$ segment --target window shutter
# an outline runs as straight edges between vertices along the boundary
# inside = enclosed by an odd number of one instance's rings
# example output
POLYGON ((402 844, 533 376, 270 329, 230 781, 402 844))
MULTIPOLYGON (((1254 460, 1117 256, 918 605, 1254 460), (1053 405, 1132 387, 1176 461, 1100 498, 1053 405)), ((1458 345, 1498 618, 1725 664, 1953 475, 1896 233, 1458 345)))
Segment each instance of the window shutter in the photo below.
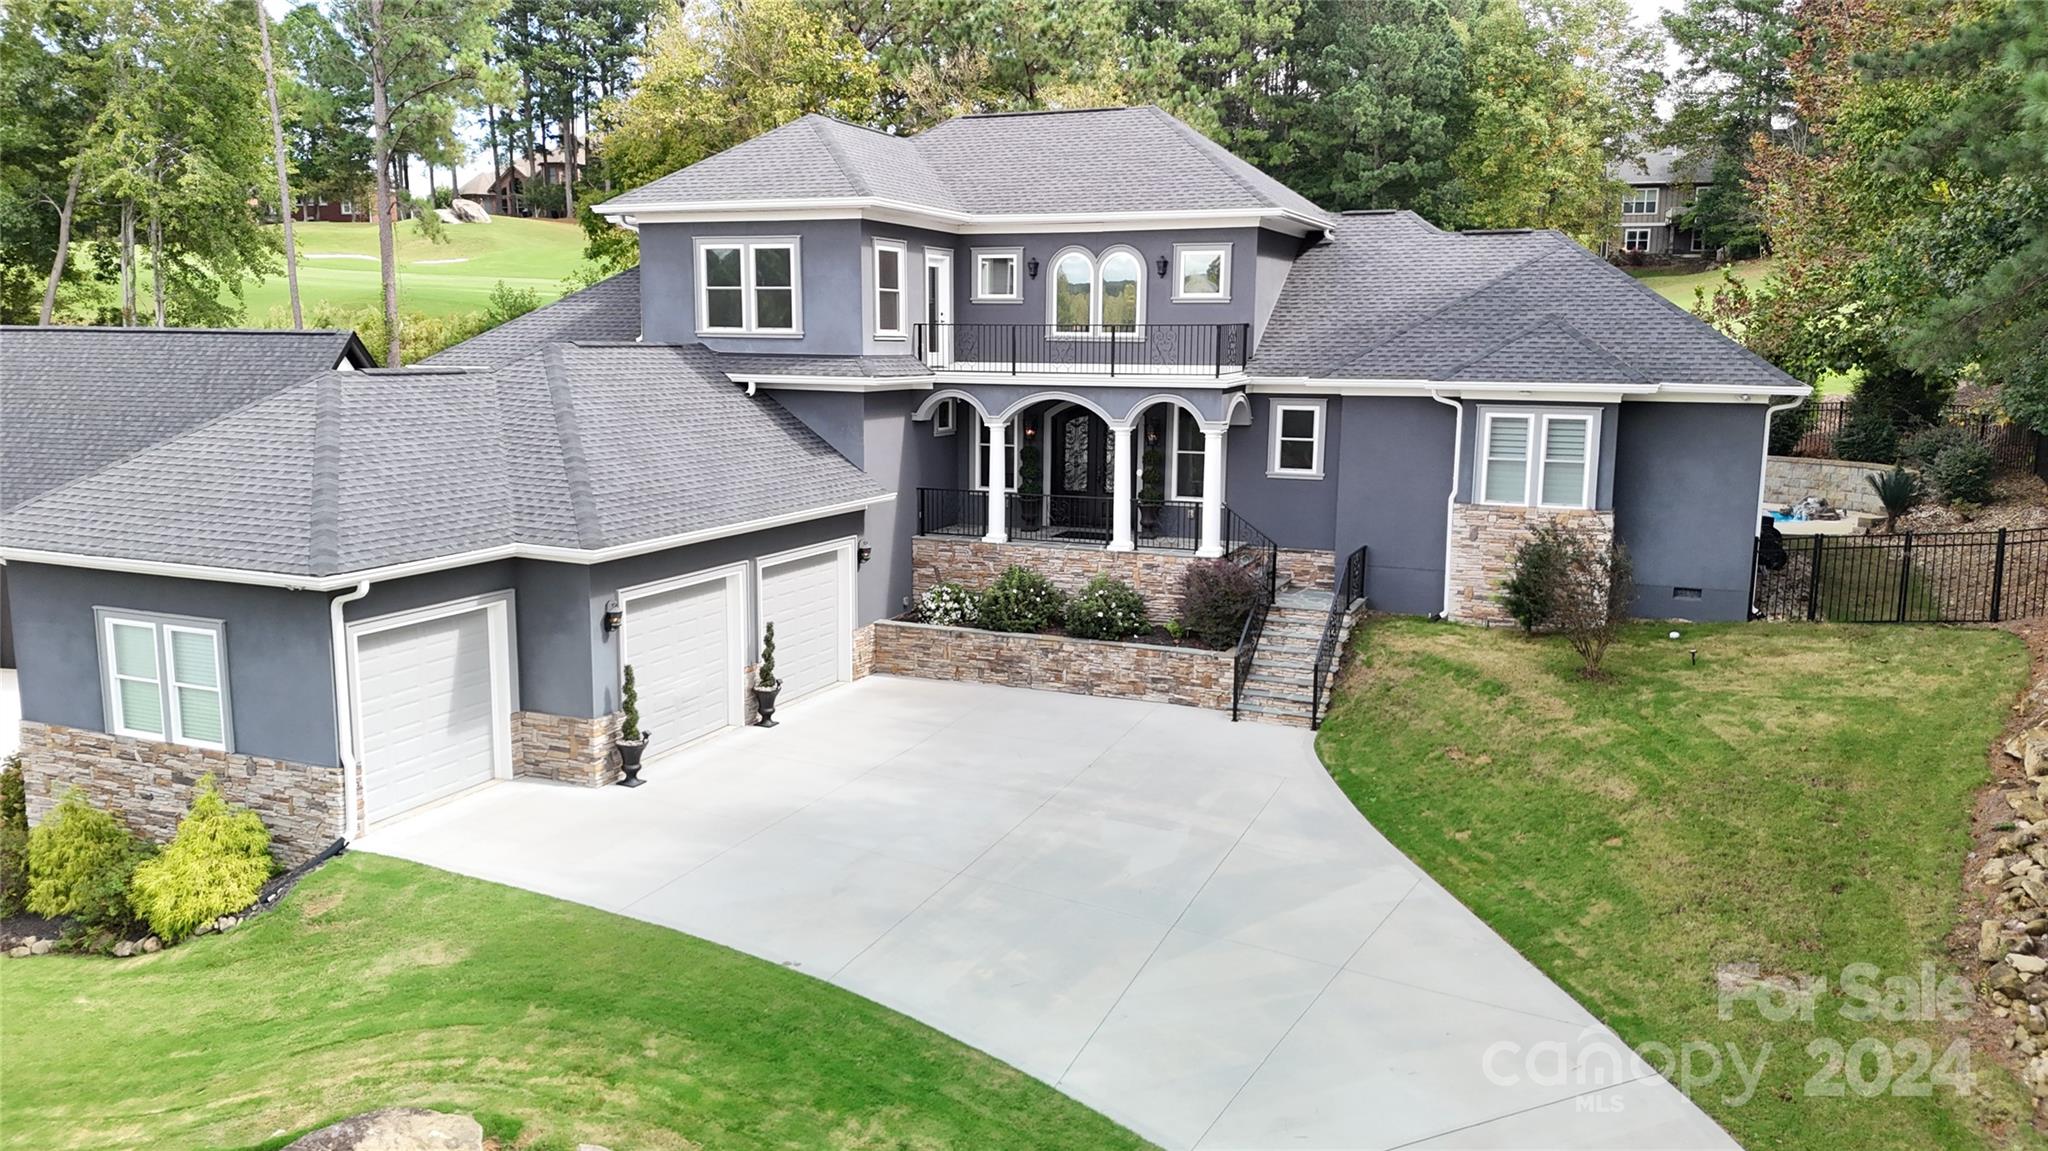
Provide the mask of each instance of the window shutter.
POLYGON ((1495 418, 1489 422, 1489 441, 1486 452, 1487 462, 1482 500, 1498 503, 1521 503, 1526 501, 1530 420, 1525 417, 1495 418))

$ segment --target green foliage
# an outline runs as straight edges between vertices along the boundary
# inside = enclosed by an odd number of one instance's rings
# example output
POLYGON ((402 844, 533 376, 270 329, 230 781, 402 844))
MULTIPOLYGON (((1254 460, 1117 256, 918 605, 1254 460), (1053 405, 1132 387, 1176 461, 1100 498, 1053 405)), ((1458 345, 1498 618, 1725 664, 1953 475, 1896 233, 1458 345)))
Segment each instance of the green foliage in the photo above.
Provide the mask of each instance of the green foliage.
POLYGON ((1868 463, 1893 463, 1898 457, 1900 431, 1892 420, 1877 410, 1857 405, 1852 401, 1845 415, 1842 426, 1834 440, 1832 454, 1835 458, 1868 463))
POLYGON ((623 674, 620 698, 622 717, 620 740, 626 742, 638 742, 642 737, 635 672, 631 664, 625 664, 623 674))
POLYGON ((1158 504, 1164 502, 1164 452, 1156 447, 1147 447, 1141 455, 1141 481, 1138 498, 1141 503, 1158 504))
POLYGON ((49 816, 29 834, 29 879, 28 910, 40 916, 73 918, 84 928, 123 928, 135 919, 127 892, 133 872, 149 855, 148 847, 112 814, 93 808, 75 787, 64 795, 49 816))
MULTIPOLYGON (((404 363, 412 364, 482 333, 493 326, 487 312, 479 311, 461 314, 442 315, 408 312, 401 317, 404 363)), ((306 309, 307 327, 354 329, 374 356, 387 348, 385 316, 381 310, 373 307, 341 308, 325 305, 314 305, 306 309)))
POLYGON ((1097 576, 1083 590, 1068 601, 1064 614, 1064 626, 1069 635, 1087 639, 1120 640, 1143 634, 1150 630, 1145 604, 1139 593, 1128 584, 1109 576, 1097 576))
POLYGON ((1951 424, 1940 424, 1908 433, 1898 439, 1898 460, 1924 466, 1929 465, 1947 448, 1961 444, 1975 442, 1975 438, 1964 428, 1951 424))
POLYGON ((1062 617, 1066 598, 1043 574, 1020 566, 1010 566, 980 597, 979 612, 981 626, 990 630, 1008 632, 1041 632, 1062 617))
POLYGON ((1515 551, 1507 578, 1503 583, 1500 601, 1504 609, 1529 634, 1549 622, 1556 590, 1564 582, 1567 559, 1566 545, 1556 524, 1547 524, 1534 528, 1515 551))
POLYGON ((1943 501, 1954 504, 1982 505, 1990 502, 1993 494, 1993 479, 1996 461, 1994 454, 1989 447, 1974 439, 1944 447, 1929 465, 1928 472, 1936 493, 1943 501))
POLYGON ((1776 413, 1772 418, 1769 443, 1769 453, 1776 455, 1787 455, 1793 452, 1802 438, 1813 428, 1817 420, 1818 409, 1815 402, 1819 398, 1816 394, 1798 407, 1776 413))
POLYGON ((433 207, 438 209, 451 207, 455 197, 454 188, 446 186, 438 186, 433 189, 431 196, 431 203, 433 207))
POLYGON ((919 597, 919 617, 922 622, 946 626, 975 626, 979 620, 979 600, 974 592, 954 582, 943 582, 928 590, 919 597))
POLYGON ((1259 577, 1241 566, 1224 559, 1212 559, 1190 565, 1183 576, 1182 589, 1183 604, 1182 621, 1188 633, 1210 648, 1227 649, 1237 643, 1247 618, 1264 590, 1259 577))
POLYGON ((779 680, 776 675, 775 661, 776 657, 774 624, 771 620, 765 624, 757 671, 757 683, 761 688, 771 690, 779 688, 779 680))
POLYGON ((1894 466, 1891 472, 1866 476, 1869 485, 1886 511, 1885 531, 1892 532, 1897 517, 1910 511, 1920 502, 1922 491, 1918 476, 1902 467, 1894 466))
POLYGON ((1711 180, 1693 201, 1681 222, 1702 235, 1709 249, 1728 248, 1737 255, 1755 254, 1764 242, 1761 210, 1749 181, 1752 140, 1782 124, 1798 124, 1800 109, 1793 103, 1790 59, 1798 47, 1796 6, 1783 0, 1687 0, 1681 10, 1665 14, 1662 25, 1683 57, 1672 122, 1664 128, 1664 137, 1697 155, 1715 157, 1711 180))
POLYGON ((415 231, 430 244, 445 244, 449 242, 447 226, 441 219, 433 204, 424 197, 409 197, 408 205, 415 231))
POLYGON ((25 911, 28 888, 27 850, 29 833, 26 814, 25 787, 20 756, 9 756, 0 772, 0 917, 15 915, 25 911))
POLYGON ((538 309, 542 303, 538 292, 531 287, 511 288, 502 281, 497 281, 492 291, 482 319, 487 327, 496 327, 538 309))
POLYGON ((135 867, 130 891, 134 910, 166 944, 182 940, 208 922, 251 906, 273 870, 269 832, 255 812, 229 804, 219 792, 216 780, 210 773, 199 780, 191 807, 170 843, 159 854, 135 867))

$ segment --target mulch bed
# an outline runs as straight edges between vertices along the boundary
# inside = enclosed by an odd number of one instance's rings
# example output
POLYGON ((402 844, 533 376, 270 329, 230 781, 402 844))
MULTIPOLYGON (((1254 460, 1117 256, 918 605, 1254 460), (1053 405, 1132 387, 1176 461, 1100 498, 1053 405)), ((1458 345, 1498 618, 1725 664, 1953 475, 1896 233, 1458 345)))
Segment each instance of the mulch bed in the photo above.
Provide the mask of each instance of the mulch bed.
POLYGON ((68 920, 47 918, 25 914, 0 919, 0 953, 31 939, 55 939, 60 937, 68 924, 68 920))

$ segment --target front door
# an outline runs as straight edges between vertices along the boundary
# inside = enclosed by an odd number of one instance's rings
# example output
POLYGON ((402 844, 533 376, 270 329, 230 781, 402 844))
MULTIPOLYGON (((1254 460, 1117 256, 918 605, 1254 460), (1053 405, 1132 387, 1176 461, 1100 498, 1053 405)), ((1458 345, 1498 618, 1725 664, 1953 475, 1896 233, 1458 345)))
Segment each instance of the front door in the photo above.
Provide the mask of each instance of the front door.
POLYGON ((1051 524, 1068 530, 1061 534, 1078 537, 1099 533, 1105 541, 1112 521, 1109 499, 1110 469, 1110 438, 1105 421, 1078 406, 1058 409, 1050 416, 1049 517, 1051 524))
POLYGON ((925 249, 925 333, 924 362, 934 368, 950 365, 953 342, 953 294, 951 264, 951 253, 943 250, 925 249))

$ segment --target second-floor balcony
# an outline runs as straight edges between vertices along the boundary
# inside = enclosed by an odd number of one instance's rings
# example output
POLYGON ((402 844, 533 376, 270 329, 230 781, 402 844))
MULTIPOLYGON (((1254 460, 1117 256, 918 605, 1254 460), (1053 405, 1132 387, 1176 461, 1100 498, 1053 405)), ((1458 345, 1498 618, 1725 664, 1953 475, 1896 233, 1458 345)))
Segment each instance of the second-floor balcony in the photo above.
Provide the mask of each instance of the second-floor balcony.
POLYGON ((1243 371, 1250 357, 1250 325, 1242 323, 1201 324, 1179 323, 1119 325, 1097 324, 918 323, 913 337, 919 359, 932 369, 1019 375, 1188 376, 1218 377, 1243 371))

